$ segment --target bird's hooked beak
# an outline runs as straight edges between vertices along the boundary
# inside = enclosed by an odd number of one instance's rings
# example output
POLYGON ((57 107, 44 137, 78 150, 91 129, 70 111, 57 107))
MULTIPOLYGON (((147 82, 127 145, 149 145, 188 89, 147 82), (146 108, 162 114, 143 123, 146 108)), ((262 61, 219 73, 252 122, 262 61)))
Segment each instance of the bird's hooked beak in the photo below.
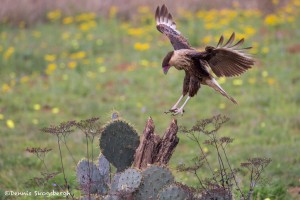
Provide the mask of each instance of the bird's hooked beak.
POLYGON ((169 69, 171 66, 168 65, 163 67, 163 71, 165 75, 167 74, 169 69))

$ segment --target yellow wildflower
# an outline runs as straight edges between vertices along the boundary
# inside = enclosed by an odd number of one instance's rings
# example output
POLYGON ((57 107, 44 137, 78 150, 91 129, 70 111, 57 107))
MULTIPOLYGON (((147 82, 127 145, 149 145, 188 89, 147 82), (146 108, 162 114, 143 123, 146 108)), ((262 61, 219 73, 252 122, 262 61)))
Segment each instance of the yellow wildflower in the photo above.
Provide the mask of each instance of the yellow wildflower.
POLYGON ((252 44, 252 48, 248 51, 252 54, 257 54, 258 50, 258 48, 259 44, 257 42, 253 42, 252 44))
POLYGON ((87 21, 95 19, 96 15, 96 13, 91 12, 89 13, 83 13, 75 17, 75 20, 78 22, 87 21))
POLYGON ((63 80, 65 81, 69 79, 68 74, 63 74, 62 77, 63 80))
POLYGON ((230 20, 229 18, 224 18, 220 20, 219 19, 218 24, 221 26, 225 26, 229 24, 230 20))
POLYGON ((135 43, 134 45, 134 49, 138 50, 139 51, 144 51, 149 49, 150 48, 150 44, 148 43, 135 43))
POLYGON ((94 27, 96 27, 97 24, 96 21, 92 20, 90 21, 84 22, 79 25, 79 29, 82 31, 87 31, 94 27))
POLYGON ((89 40, 90 40, 90 41, 94 39, 94 35, 93 34, 89 34, 85 37, 89 40))
POLYGON ((110 10, 109 11, 109 17, 111 18, 115 18, 116 15, 118 11, 118 8, 115 6, 111 6, 110 10))
POLYGON ((15 48, 13 47, 9 47, 3 55, 4 60, 8 60, 13 54, 15 52, 15 48))
POLYGON ((32 118, 32 123, 35 125, 39 124, 39 120, 35 118, 33 120, 32 118))
POLYGON ((295 21, 295 17, 293 16, 288 16, 287 19, 288 22, 291 23, 295 21))
POLYGON ((225 103, 220 103, 219 106, 219 108, 223 110, 223 109, 227 108, 226 107, 225 103))
POLYGON ((247 34, 240 33, 236 33, 235 35, 237 40, 239 40, 243 38, 250 37, 245 35, 247 34))
POLYGON ((85 65, 86 65, 90 64, 90 60, 86 59, 85 59, 81 62, 85 65))
POLYGON ((267 76, 268 78, 268 71, 264 70, 262 73, 262 77, 266 78, 267 76))
POLYGON ((248 82, 253 85, 254 84, 256 83, 256 78, 250 78, 249 77, 248 82))
POLYGON ((95 72, 91 71, 88 71, 86 74, 87 77, 93 79, 97 77, 95 76, 97 76, 95 72))
POLYGON ((216 24, 212 22, 207 22, 209 23, 205 23, 204 26, 205 29, 208 30, 214 29, 216 26, 216 24))
POLYGON ((70 58, 73 59, 82 59, 86 57, 86 53, 83 51, 79 51, 77 52, 76 52, 70 55, 70 58))
POLYGON ((99 72, 101 73, 105 73, 106 71, 106 67, 105 66, 101 66, 100 68, 99 66, 99 72))
POLYGON ((245 33, 248 37, 251 36, 253 36, 256 32, 256 31, 253 27, 249 26, 245 26, 247 27, 243 27, 245 28, 243 29, 245 33))
POLYGON ((59 111, 59 108, 55 107, 53 108, 51 109, 53 110, 51 110, 53 114, 55 114, 59 113, 60 109, 59 111))
POLYGON ((54 10, 52 11, 47 13, 47 18, 52 21, 58 20, 61 16, 61 11, 59 10, 54 10))
POLYGON ((11 89, 11 87, 7 84, 6 83, 2 85, 2 91, 5 93, 10 91, 11 89))
POLYGON ((104 62, 104 58, 103 57, 100 57, 96 58, 96 63, 98 64, 102 64, 104 62))
POLYGON ((276 82, 276 80, 272 78, 269 78, 267 81, 270 86, 275 84, 276 82))
POLYGON ((239 79, 235 79, 234 81, 233 79, 233 85, 237 86, 241 86, 243 84, 243 80, 239 79))
POLYGON ((218 80, 219 85, 220 84, 224 84, 226 82, 226 78, 224 77, 220 77, 218 80))
POLYGON ((137 102, 136 105, 136 107, 141 108, 143 107, 143 104, 141 102, 137 102))
POLYGON ((209 149, 206 147, 204 147, 203 150, 204 153, 208 153, 209 149))
POLYGON ((32 34, 35 38, 40 38, 41 34, 41 32, 37 31, 33 31, 32 34))
POLYGON ((41 105, 39 104, 34 104, 33 107, 33 109, 37 111, 41 109, 41 105))
POLYGON ((212 41, 212 39, 213 39, 211 35, 209 35, 204 37, 203 37, 202 41, 205 45, 206 44, 212 41))
POLYGON ((143 28, 129 28, 127 31, 129 35, 135 36, 139 36, 144 34, 144 32, 145 32, 143 28))
POLYGON ((74 20, 73 17, 65 17, 63 20, 63 24, 67 24, 65 25, 73 23, 74 20))
POLYGON ((292 4, 295 6, 300 6, 300 1, 298 0, 292 0, 292 4))
POLYGON ((269 53, 269 48, 267 47, 263 47, 261 50, 262 53, 265 54, 269 53))
POLYGON ((48 65, 45 71, 45 72, 47 75, 51 75, 53 72, 54 71, 56 70, 57 66, 55 63, 52 63, 48 64, 48 65))
POLYGON ((73 61, 69 61, 71 62, 68 62, 68 67, 71 69, 73 69, 77 67, 77 62, 73 61))
POLYGON ((273 26, 278 25, 281 21, 279 17, 277 15, 273 14, 270 14, 266 16, 264 20, 264 22, 266 25, 273 26))
POLYGON ((23 84, 28 82, 29 80, 29 76, 23 76, 20 80, 21 83, 23 84))
POLYGON ((69 39, 70 35, 70 33, 69 32, 65 32, 62 34, 62 38, 65 40, 69 39))
POLYGON ((145 14, 150 13, 150 10, 148 6, 142 6, 138 7, 138 12, 142 14, 145 14))
POLYGON ((141 65, 145 67, 149 66, 149 61, 145 59, 142 59, 140 62, 141 65))
POLYGON ((11 129, 15 128, 15 125, 13 120, 9 119, 6 121, 6 123, 7 127, 11 129))
POLYGON ((52 62, 56 60, 56 56, 52 54, 47 54, 44 56, 44 60, 49 61, 47 62, 52 62))

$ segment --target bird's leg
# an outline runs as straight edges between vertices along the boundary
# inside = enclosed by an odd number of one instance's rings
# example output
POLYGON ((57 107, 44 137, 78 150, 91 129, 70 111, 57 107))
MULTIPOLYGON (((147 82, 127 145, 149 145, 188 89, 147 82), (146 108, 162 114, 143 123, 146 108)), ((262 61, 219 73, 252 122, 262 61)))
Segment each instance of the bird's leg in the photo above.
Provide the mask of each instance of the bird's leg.
POLYGON ((172 112, 176 112, 176 111, 178 108, 177 107, 179 103, 180 103, 184 96, 182 95, 181 95, 177 102, 173 105, 171 109, 168 109, 170 110, 165 112, 166 114, 172 112))
POLYGON ((179 114, 183 115, 184 112, 184 108, 187 103, 190 99, 191 98, 189 95, 183 104, 178 110, 177 108, 173 114, 172 113, 173 116, 179 114))
POLYGON ((179 103, 180 103, 184 96, 182 94, 178 100, 170 110, 171 112, 177 110, 175 109, 179 109, 177 107, 179 103))

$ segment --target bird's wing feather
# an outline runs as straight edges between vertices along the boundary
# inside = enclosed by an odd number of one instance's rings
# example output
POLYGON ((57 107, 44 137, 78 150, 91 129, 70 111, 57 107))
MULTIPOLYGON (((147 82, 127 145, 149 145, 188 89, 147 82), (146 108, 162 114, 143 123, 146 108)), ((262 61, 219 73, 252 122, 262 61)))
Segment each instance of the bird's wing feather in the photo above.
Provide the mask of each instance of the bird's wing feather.
POLYGON ((164 4, 161 8, 158 6, 155 13, 156 26, 158 30, 159 31, 164 34, 168 37, 175 50, 184 49, 190 49, 191 47, 186 38, 184 38, 181 34, 176 28, 176 23, 173 21, 172 16, 168 11, 167 7, 164 4))
POLYGON ((241 74, 250 68, 254 65, 254 59, 247 54, 246 50, 252 47, 242 48, 237 48, 242 45, 245 39, 242 39, 232 46, 232 44, 235 38, 235 34, 233 33, 230 38, 226 44, 222 46, 224 39, 222 35, 216 47, 207 46, 204 53, 203 51, 200 56, 207 61, 210 67, 215 74, 219 77, 225 76, 226 77, 237 76, 241 74))

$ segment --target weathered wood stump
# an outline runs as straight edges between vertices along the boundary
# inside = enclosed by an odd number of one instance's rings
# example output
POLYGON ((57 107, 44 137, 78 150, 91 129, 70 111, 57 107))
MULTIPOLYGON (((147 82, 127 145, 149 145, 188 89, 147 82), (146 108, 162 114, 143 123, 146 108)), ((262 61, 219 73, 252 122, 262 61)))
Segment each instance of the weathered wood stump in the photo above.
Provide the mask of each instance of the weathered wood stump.
POLYGON ((140 141, 140 144, 136 151, 133 166, 137 168, 142 169, 146 168, 148 164, 167 165, 180 139, 177 137, 178 128, 176 119, 173 119, 168 128, 164 134, 162 138, 158 135, 154 133, 155 127, 154 123, 151 117, 150 117, 147 122, 140 141))

